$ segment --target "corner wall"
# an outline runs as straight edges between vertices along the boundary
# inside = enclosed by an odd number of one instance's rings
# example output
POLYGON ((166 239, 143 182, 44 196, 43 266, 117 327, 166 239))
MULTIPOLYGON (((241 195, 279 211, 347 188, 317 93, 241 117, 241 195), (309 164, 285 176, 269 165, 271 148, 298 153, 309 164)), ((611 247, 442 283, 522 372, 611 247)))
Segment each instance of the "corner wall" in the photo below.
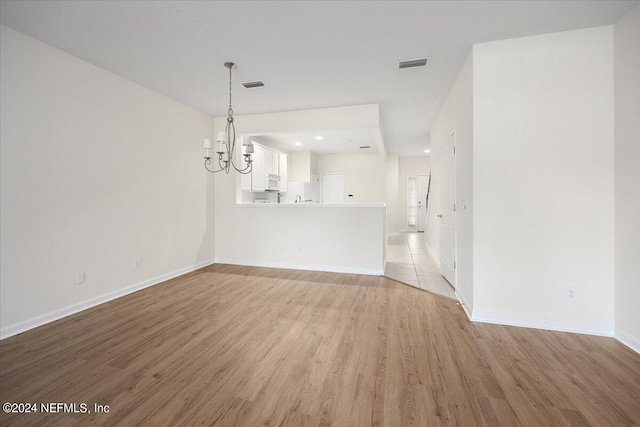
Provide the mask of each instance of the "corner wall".
POLYGON ((474 122, 473 149, 474 222, 473 253, 474 320, 606 335, 613 333, 613 184, 613 26, 601 27, 478 44, 474 46, 473 79, 474 122), (567 289, 575 286, 577 293, 575 300, 567 299, 567 289))
POLYGON ((214 257, 213 179, 202 168, 202 140, 213 133, 213 118, 1 25, 1 145, 1 299, 0 336, 9 336, 210 263, 214 257), (76 272, 86 273, 86 284, 75 285, 76 272), (134 258, 142 258, 142 269, 133 270, 134 258))
POLYGON ((614 144, 615 168, 615 306, 615 337, 640 353, 640 156, 640 6, 637 6, 620 20, 614 27, 615 111, 615 140, 614 144))

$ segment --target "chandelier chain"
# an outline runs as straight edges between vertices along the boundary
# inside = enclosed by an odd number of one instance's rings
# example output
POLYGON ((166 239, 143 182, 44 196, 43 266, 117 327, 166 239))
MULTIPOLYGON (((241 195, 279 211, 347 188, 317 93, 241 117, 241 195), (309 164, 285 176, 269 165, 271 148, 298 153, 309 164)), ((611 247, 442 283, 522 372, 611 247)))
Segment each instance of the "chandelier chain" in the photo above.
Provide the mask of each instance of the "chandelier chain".
POLYGON ((228 115, 231 116, 233 115, 232 102, 232 67, 229 67, 229 104, 228 115))

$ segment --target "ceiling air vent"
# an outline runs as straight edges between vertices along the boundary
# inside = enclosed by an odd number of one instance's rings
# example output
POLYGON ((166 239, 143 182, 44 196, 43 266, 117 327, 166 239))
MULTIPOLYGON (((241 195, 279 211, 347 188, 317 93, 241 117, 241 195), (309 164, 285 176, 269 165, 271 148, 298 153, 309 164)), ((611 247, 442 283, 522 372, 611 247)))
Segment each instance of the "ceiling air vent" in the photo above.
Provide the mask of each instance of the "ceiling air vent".
POLYGON ((253 81, 241 83, 241 85, 247 89, 248 89, 266 86, 264 85, 266 84, 262 81, 258 80, 259 81, 253 81))
POLYGON ((404 60, 398 62, 398 68, 401 69, 411 68, 418 67, 422 67, 426 66, 429 60, 428 56, 427 58, 404 60))
POLYGON ((367 149, 371 147, 369 146, 361 146, 358 148, 363 149, 367 149))

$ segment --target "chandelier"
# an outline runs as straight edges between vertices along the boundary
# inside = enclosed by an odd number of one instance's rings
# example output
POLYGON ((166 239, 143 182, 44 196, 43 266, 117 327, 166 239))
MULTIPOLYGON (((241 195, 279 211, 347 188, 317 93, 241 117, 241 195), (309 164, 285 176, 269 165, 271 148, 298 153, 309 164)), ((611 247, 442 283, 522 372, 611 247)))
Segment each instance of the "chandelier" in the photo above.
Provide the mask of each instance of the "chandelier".
POLYGON ((209 151, 214 148, 210 139, 204 139, 205 158, 204 166, 207 171, 214 173, 225 171, 226 175, 231 171, 231 167, 241 174, 249 174, 252 170, 252 161, 251 154, 255 151, 250 136, 242 136, 240 149, 243 150, 242 154, 246 165, 243 169, 241 165, 236 164, 237 161, 234 156, 236 148, 236 134, 234 122, 232 103, 232 69, 236 67, 236 63, 226 61, 223 65, 229 69, 229 104, 227 122, 224 132, 219 132, 216 139, 217 144, 218 165, 211 169, 209 167, 212 163, 212 158, 209 151))

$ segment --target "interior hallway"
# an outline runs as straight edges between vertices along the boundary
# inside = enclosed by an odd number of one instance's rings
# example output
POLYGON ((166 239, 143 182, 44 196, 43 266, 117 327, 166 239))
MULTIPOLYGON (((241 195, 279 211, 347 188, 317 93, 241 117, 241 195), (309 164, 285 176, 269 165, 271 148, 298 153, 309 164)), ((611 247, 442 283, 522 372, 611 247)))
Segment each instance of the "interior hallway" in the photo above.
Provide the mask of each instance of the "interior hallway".
POLYGON ((444 278, 440 273, 439 268, 427 250, 423 237, 423 233, 408 232, 388 237, 387 256, 387 263, 385 269, 385 276, 425 290, 456 299, 454 289, 444 278))

